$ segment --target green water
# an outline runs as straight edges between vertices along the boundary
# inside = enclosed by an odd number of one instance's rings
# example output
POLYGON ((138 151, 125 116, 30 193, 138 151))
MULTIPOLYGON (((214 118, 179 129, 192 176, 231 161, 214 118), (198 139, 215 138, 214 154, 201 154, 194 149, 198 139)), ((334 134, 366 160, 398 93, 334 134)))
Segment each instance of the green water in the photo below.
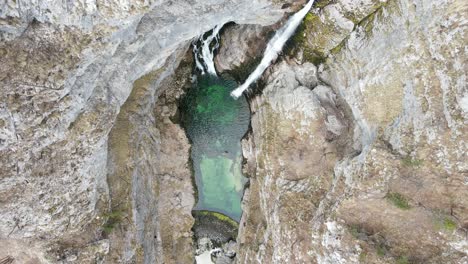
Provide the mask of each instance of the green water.
POLYGON ((241 168, 242 160, 240 140, 247 131, 250 120, 250 113, 247 101, 244 97, 235 100, 230 96, 230 92, 237 87, 236 81, 230 79, 212 76, 201 76, 188 92, 181 105, 182 113, 182 122, 192 143, 191 155, 198 192, 198 201, 195 210, 208 210, 222 213, 234 219, 239 221, 242 213, 241 206, 241 200, 246 179, 242 174, 241 168))

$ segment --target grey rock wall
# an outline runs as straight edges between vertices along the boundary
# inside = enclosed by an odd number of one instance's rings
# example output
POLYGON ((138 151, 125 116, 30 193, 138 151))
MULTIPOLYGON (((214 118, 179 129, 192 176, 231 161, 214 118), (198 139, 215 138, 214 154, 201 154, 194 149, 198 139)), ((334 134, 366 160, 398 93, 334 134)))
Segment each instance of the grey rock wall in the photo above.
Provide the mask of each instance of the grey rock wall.
MULTIPOLYGON (((109 190, 108 177, 112 172, 109 137, 122 106, 130 95, 137 79, 155 72, 162 80, 151 82, 145 108, 139 110, 138 124, 156 125, 152 113, 160 82, 173 72, 192 39, 218 24, 230 21, 266 25, 276 22, 284 12, 279 5, 266 1, 48 1, 18 1, 3 1, 0 5, 0 233, 0 239, 7 245, 13 241, 27 247, 38 248, 37 254, 46 255, 51 262, 72 261, 83 263, 95 261, 106 261, 105 254, 114 252, 111 243, 102 234, 104 229, 122 217, 113 211, 112 188, 109 190), (96 250, 101 252, 92 259, 84 260, 96 250)), ((158 194, 149 185, 162 175, 153 175, 156 164, 148 160, 157 159, 156 154, 135 152, 132 159, 141 158, 149 163, 141 167, 128 184, 134 188, 130 203, 133 211, 126 220, 138 227, 128 240, 124 256, 117 256, 122 261, 136 257, 151 264, 162 247, 161 236, 151 234, 159 223, 157 208, 158 194), (136 251, 144 243, 144 250, 136 251)), ((159 146, 160 142, 152 140, 140 151, 150 151, 152 145, 159 146)), ((191 196, 190 190, 182 183, 181 188, 191 196)), ((9 254, 20 256, 22 251, 14 250, 9 254)), ((156 133, 156 129, 148 128, 149 135, 156 133)), ((184 206, 190 206, 190 202, 184 202, 184 206)))
POLYGON ((466 206, 466 146, 467 124, 466 99, 467 93, 466 74, 467 4, 463 1, 451 0, 439 2, 398 0, 394 1, 369 1, 357 6, 354 1, 334 1, 316 6, 306 18, 294 40, 295 47, 267 71, 262 80, 263 90, 252 94, 252 132, 244 142, 244 155, 247 159, 246 171, 251 175, 239 237, 238 263, 464 263, 468 261, 466 206), (346 31, 331 29, 347 23, 351 25, 346 31), (317 64, 319 70, 309 66, 310 62, 317 64))

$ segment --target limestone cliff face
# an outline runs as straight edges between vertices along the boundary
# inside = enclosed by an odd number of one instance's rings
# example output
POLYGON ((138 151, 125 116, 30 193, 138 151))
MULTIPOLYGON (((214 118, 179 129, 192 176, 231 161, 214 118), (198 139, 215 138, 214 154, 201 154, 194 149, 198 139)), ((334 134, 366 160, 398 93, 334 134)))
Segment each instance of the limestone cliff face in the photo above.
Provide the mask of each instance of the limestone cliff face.
POLYGON ((332 177, 334 165, 344 151, 342 144, 346 139, 352 124, 348 124, 345 110, 340 109, 337 97, 329 87, 317 86, 316 69, 312 63, 299 64, 284 61, 272 68, 261 95, 252 99, 252 134, 245 143, 245 154, 248 160, 248 170, 251 176, 245 210, 239 234, 240 254, 238 263, 281 263, 287 261, 293 263, 307 263, 316 262, 316 257, 309 254, 316 240, 311 233, 321 202, 336 180, 332 177), (311 87, 316 87, 312 92, 311 87))
POLYGON ((244 204, 244 214, 239 235, 238 263, 468 263, 467 224, 467 131, 467 92, 466 76, 468 59, 464 48, 467 38, 467 5, 465 1, 451 0, 439 2, 395 0, 391 1, 369 1, 358 6, 352 1, 322 1, 311 11, 294 40, 296 45, 291 51, 292 56, 277 63, 265 74, 263 92, 252 97, 252 131, 243 144, 251 179, 244 204), (319 64, 318 71, 309 62, 319 64), (330 24, 341 29, 330 29, 330 24))
POLYGON ((183 130, 177 123, 177 101, 189 84, 192 69, 191 54, 184 56, 185 48, 181 53, 175 52, 173 59, 183 58, 182 64, 168 77, 160 70, 152 72, 137 80, 128 99, 121 108, 114 125, 109 134, 107 177, 111 209, 104 225, 104 235, 110 242, 110 253, 105 259, 111 263, 136 261, 138 263, 193 263, 193 252, 191 228, 194 222, 190 211, 194 205, 194 195, 189 164, 189 142, 183 130), (155 86, 159 87, 158 91, 150 88, 155 86))
POLYGON ((268 1, 7 1, 0 3, 0 253, 0 258, 10 254, 19 262, 75 262, 79 263, 110 262, 176 263, 191 261, 190 227, 193 220, 190 213, 194 198, 187 165, 188 145, 184 133, 174 122, 167 119, 174 114, 176 94, 163 95, 161 90, 177 87, 172 93, 180 93, 184 83, 174 75, 192 39, 218 24, 230 21, 266 25, 276 22, 284 12, 279 5, 268 1), (158 98, 167 98, 167 105, 158 105, 158 98), (167 84, 173 81, 179 85, 167 84))

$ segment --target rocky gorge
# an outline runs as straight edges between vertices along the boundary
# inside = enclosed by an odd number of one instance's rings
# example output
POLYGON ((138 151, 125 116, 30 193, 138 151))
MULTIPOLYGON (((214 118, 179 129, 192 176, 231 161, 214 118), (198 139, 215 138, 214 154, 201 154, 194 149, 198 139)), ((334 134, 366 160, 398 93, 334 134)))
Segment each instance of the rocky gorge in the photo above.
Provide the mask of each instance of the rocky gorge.
MULTIPOLYGON (((467 84, 468 2, 460 0, 317 0, 279 57, 246 94, 251 114, 250 128, 242 140, 243 170, 248 179, 242 201, 243 212, 238 226, 236 242, 223 245, 226 252, 235 252, 235 258, 211 258, 217 263, 468 263, 468 180, 467 137, 468 97, 467 84)), ((198 198, 190 155, 191 143, 181 123, 180 102, 192 86, 195 64, 191 48, 192 42, 217 25, 228 23, 220 32, 220 44, 214 60, 218 74, 229 74, 240 84, 256 66, 272 34, 306 1, 240 0, 115 1, 111 0, 41 1, 5 0, 0 6, 0 261, 11 259, 15 263, 194 263, 199 241, 193 236, 197 218, 192 213, 198 198)))

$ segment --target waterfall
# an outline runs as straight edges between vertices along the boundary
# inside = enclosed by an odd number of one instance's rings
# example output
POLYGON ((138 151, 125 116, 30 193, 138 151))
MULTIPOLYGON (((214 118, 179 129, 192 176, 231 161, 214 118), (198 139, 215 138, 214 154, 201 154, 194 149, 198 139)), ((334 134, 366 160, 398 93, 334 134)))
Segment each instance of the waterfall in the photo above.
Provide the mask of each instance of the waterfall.
POLYGON ((261 76, 266 69, 270 66, 273 61, 277 59, 279 53, 281 52, 284 45, 287 41, 293 34, 311 8, 315 0, 310 0, 302 9, 292 16, 282 28, 277 31, 274 37, 270 40, 264 53, 264 55, 260 63, 243 84, 231 92, 231 96, 235 98, 240 97, 245 90, 261 76))
POLYGON ((196 67, 200 70, 201 74, 205 74, 205 69, 207 73, 217 76, 216 70, 214 64, 214 52, 219 46, 219 32, 223 25, 223 24, 215 26, 215 27, 210 35, 204 40, 203 35, 199 38, 200 46, 193 44, 194 49, 193 50, 195 57, 195 61, 196 67), (214 40, 215 42, 214 46, 210 45, 214 40))

